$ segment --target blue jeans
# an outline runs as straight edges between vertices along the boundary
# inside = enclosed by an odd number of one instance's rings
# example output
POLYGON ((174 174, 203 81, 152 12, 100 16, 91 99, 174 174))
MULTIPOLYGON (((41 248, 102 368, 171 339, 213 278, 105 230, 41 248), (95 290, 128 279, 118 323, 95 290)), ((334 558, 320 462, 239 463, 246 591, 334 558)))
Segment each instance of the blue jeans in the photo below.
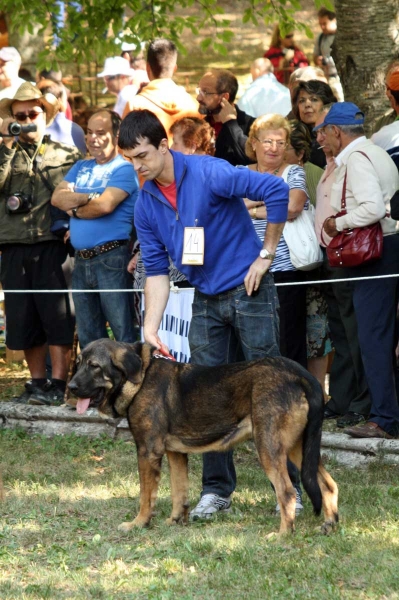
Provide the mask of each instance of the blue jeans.
MULTIPOLYGON (((244 285, 214 296, 209 296, 196 291, 192 308, 192 319, 189 334, 189 340, 192 364, 214 366, 235 362, 237 352, 241 350, 245 360, 261 359, 267 356, 280 356, 279 345, 278 299, 272 275, 268 274, 263 278, 257 295, 248 297, 244 285)), ((236 484, 236 474, 233 461, 233 451, 224 453, 210 452, 203 455, 202 495, 212 492, 226 498, 234 491, 236 484)), ((296 468, 292 464, 293 478, 296 484, 298 480, 296 468)))
MULTIPOLYGON (((106 322, 108 321, 116 340, 131 343, 137 340, 134 328, 133 289, 132 293, 124 292, 73 293, 79 341, 82 349, 92 341, 102 338, 107 337, 106 322)), ((131 275, 126 271, 129 258, 127 247, 122 246, 91 259, 75 258, 75 265, 72 277, 72 283, 73 289, 126 289, 132 287, 131 275)))

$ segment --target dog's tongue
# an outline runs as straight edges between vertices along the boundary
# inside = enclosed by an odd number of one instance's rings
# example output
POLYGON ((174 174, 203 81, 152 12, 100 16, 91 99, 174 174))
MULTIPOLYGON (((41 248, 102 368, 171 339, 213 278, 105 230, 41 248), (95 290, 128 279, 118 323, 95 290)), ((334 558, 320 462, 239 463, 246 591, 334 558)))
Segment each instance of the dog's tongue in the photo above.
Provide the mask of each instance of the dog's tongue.
POLYGON ((76 412, 79 414, 83 414, 89 407, 90 402, 90 398, 79 398, 76 407, 76 412))

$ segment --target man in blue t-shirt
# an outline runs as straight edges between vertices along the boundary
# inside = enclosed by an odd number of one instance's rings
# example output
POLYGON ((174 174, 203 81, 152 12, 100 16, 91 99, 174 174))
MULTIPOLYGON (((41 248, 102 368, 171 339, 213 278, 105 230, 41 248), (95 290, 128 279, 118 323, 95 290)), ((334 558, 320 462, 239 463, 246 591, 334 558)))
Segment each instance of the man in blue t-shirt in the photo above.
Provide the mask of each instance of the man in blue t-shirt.
POLYGON ((108 292, 104 290, 131 288, 132 284, 127 268, 129 259, 128 244, 133 225, 134 206, 139 190, 137 177, 133 167, 118 154, 118 135, 121 119, 114 111, 100 110, 93 115, 88 122, 86 143, 92 159, 78 161, 55 190, 52 199, 52 205, 68 212, 71 216, 70 227, 71 242, 76 251, 72 285, 75 290, 97 289, 99 293, 87 292, 73 292, 79 341, 82 348, 92 341, 107 336, 106 324, 108 320, 116 340, 127 342, 135 341, 132 294, 125 292, 108 292))

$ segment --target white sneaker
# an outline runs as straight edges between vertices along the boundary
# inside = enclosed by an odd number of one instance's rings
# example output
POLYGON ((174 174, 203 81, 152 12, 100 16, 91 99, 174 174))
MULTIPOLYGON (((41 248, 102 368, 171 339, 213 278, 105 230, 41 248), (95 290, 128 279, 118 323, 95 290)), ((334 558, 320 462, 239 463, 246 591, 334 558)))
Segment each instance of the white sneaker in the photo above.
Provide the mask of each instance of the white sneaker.
MULTIPOLYGON (((302 499, 300 491, 296 488, 296 500, 295 513, 297 517, 301 512, 302 512, 304 508, 302 503, 302 499)), ((276 514, 280 514, 280 510, 281 510, 279 505, 277 502, 276 508, 275 510, 276 514)))
POLYGON ((191 521, 194 521, 202 519, 210 519, 217 513, 226 513, 231 511, 231 498, 223 498, 216 494, 211 493, 203 495, 196 507, 191 511, 189 517, 191 521))

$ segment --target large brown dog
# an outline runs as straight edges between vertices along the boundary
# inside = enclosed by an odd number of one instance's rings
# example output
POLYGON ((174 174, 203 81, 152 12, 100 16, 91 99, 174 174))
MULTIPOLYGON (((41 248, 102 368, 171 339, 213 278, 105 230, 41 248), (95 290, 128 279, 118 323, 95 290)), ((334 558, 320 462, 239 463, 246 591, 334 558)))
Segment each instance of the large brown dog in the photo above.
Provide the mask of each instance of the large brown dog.
POLYGON ((188 453, 202 453, 210 451, 226 451, 240 442, 253 438, 262 466, 275 488, 281 511, 280 533, 294 530, 295 492, 287 472, 287 457, 300 468, 303 485, 311 500, 316 514, 323 508, 325 521, 321 531, 328 533, 338 521, 337 486, 320 462, 320 444, 324 402, 320 385, 305 369, 292 361, 282 358, 271 358, 216 367, 205 367, 179 363, 152 357, 154 348, 147 344, 137 343, 132 345, 102 339, 88 345, 77 359, 77 370, 68 387, 78 399, 76 406, 80 414, 90 406, 97 407, 101 413, 113 417, 126 416, 137 447, 140 484, 140 512, 133 522, 124 523, 119 527, 126 532, 135 526, 143 527, 150 523, 156 499, 163 455, 167 453, 170 469, 172 509, 168 524, 188 521, 188 453))

